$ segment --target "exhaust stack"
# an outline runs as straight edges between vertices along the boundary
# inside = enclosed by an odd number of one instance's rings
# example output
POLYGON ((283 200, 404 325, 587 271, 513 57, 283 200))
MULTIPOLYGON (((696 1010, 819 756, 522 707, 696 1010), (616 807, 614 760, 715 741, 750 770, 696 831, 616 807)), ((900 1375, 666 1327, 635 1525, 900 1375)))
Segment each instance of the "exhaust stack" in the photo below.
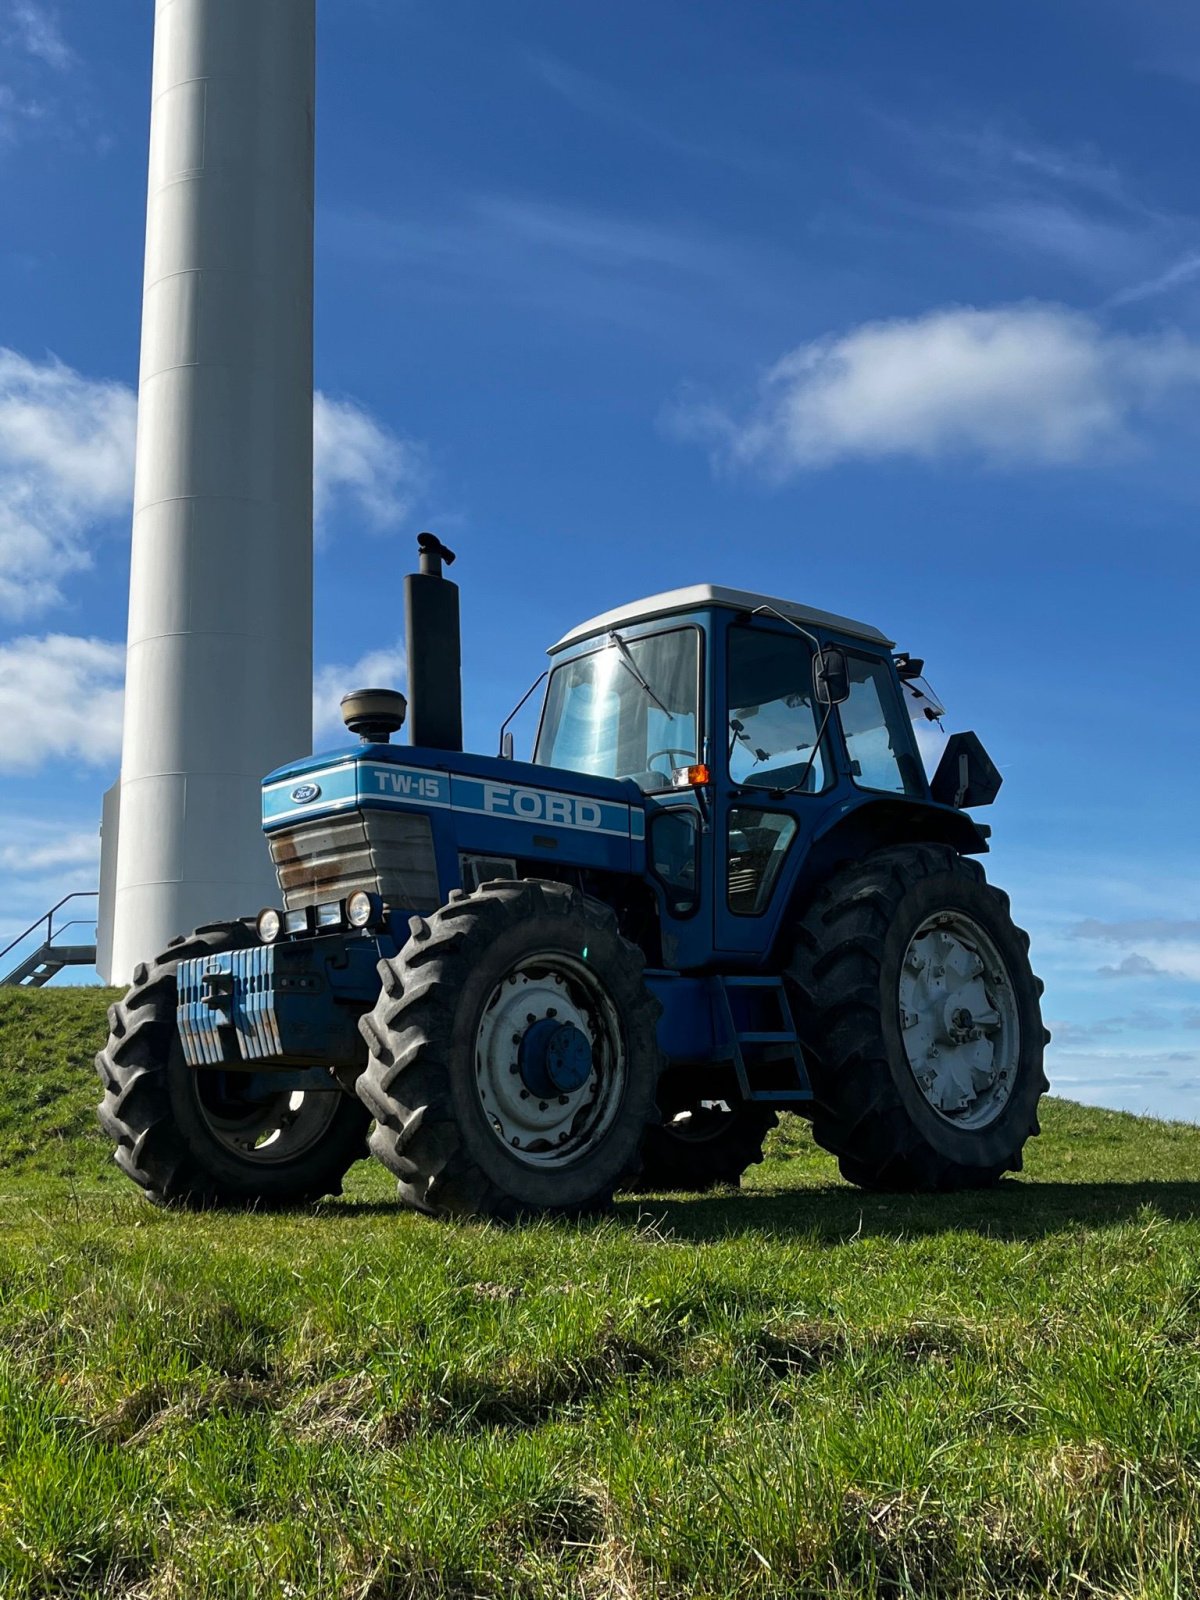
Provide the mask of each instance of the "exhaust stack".
POLYGON ((404 587, 407 652, 410 741, 413 745, 461 752, 463 746, 459 593, 458 586, 443 575, 443 563, 452 564, 456 557, 434 534, 425 532, 418 534, 419 572, 405 576, 404 587))

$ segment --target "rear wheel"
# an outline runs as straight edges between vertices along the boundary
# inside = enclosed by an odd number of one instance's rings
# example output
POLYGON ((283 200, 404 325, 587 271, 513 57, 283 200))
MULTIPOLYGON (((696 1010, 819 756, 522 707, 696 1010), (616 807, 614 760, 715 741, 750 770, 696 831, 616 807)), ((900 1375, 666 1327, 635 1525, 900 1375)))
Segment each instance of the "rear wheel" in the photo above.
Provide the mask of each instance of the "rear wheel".
POLYGON ((346 1170, 366 1153, 367 1116, 355 1099, 332 1084, 329 1091, 251 1093, 247 1074, 192 1068, 184 1059, 176 1024, 177 970, 179 961, 252 945, 257 940, 245 923, 210 925, 176 941, 155 963, 139 965, 127 995, 109 1009, 110 1035, 95 1064, 105 1090, 97 1115, 104 1130, 115 1141, 115 1162, 155 1201, 194 1207, 302 1204, 339 1191, 346 1170))
POLYGON ((660 1064, 656 1033, 659 1007, 644 984, 642 954, 620 935, 611 910, 560 883, 504 880, 483 885, 470 895, 459 892, 428 920, 412 918, 412 937, 395 958, 379 963, 383 989, 374 1011, 359 1024, 369 1047, 369 1065, 356 1084, 359 1097, 376 1122, 370 1149, 398 1179, 401 1200, 426 1213, 507 1217, 536 1212, 577 1213, 607 1205, 615 1186, 635 1170, 644 1126, 655 1115, 654 1096, 660 1064))
POLYGON ((995 1183, 1006 1170, 1020 1170, 1024 1143, 1038 1131, 1037 1103, 1048 1086, 1043 1067, 1044 1031, 1038 1002, 1043 987, 1030 968, 1027 935, 1012 922, 1007 896, 987 884, 979 865, 942 846, 922 845, 881 851, 838 872, 801 918, 786 977, 810 1054, 814 1093, 813 1128, 815 1139, 838 1157, 844 1177, 862 1186, 902 1190, 977 1188, 995 1183))

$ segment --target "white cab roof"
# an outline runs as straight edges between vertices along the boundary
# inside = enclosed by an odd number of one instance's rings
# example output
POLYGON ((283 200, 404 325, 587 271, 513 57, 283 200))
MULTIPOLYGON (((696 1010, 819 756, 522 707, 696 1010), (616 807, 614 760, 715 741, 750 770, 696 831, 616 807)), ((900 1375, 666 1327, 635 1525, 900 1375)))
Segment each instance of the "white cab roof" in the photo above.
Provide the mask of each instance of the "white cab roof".
POLYGON ((894 643, 880 631, 867 624, 793 602, 757 593, 708 584, 698 584, 655 595, 605 612, 572 629, 549 650, 551 654, 591 636, 634 623, 717 605, 748 613, 764 606, 771 608, 790 620, 840 632, 890 649, 894 643))

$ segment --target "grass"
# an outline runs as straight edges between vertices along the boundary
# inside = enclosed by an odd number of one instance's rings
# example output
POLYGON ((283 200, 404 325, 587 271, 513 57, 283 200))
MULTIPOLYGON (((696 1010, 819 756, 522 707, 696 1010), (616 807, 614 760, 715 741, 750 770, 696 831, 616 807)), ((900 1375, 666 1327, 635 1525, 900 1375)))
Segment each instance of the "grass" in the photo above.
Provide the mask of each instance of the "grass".
POLYGON ((1050 1101, 1024 1176, 983 1197, 881 1198, 851 1190, 790 1118, 741 1194, 626 1201, 601 1225, 441 1226, 396 1210, 383 1172, 356 1168, 344 1199, 303 1215, 192 1216, 155 1211, 118 1175, 92 1122, 91 1056, 104 1031, 101 991, 0 992, 0 1597, 408 1599, 412 1597, 835 1597, 1196 1596, 1200 1473, 1200 1130, 1050 1101))

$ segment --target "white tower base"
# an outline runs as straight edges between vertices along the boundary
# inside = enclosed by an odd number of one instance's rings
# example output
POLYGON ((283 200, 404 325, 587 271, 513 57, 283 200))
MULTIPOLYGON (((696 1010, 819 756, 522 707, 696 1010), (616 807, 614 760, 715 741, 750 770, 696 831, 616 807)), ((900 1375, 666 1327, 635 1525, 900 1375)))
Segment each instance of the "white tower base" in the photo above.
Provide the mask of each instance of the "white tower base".
POLYGON ((134 967, 198 924, 253 913, 274 896, 274 882, 258 821, 263 773, 312 747, 312 331, 315 0, 157 0, 125 719, 109 980, 126 984, 134 967))

